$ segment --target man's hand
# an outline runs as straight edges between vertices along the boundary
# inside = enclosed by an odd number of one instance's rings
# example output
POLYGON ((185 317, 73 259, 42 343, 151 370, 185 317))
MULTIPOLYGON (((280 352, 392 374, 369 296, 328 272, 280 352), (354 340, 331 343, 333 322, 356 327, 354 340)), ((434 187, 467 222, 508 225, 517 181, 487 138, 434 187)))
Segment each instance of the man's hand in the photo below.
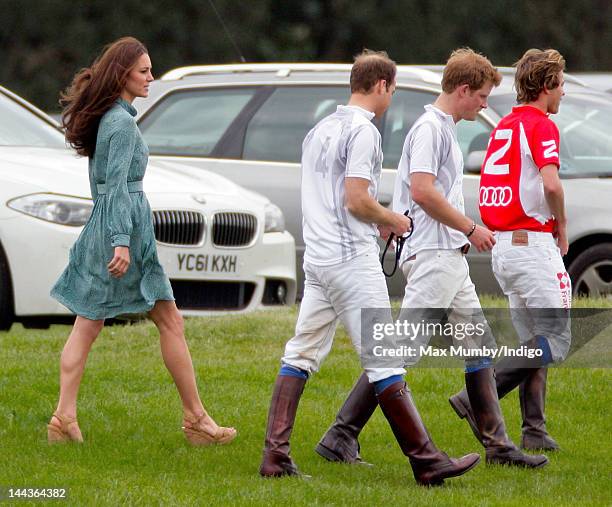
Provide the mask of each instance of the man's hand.
POLYGON ((118 246, 114 248, 114 257, 109 263, 107 267, 109 272, 113 277, 118 278, 122 277, 127 271, 129 267, 130 261, 129 248, 124 246, 118 246))
POLYGON ((553 232, 553 236, 557 239, 557 244, 560 251, 561 256, 565 256, 567 253, 569 248, 569 244, 567 236, 567 229, 565 224, 561 224, 557 221, 555 221, 554 226, 553 232))
POLYGON ((377 227, 381 238, 386 241, 389 237, 393 233, 390 227, 385 225, 380 225, 380 223, 377 227))
POLYGON ((383 240, 387 240, 392 234, 398 237, 400 237, 412 230, 412 219, 409 217, 391 211, 391 220, 394 225, 386 225, 378 224, 377 226, 380 236, 383 240))
POLYGON ((391 223, 387 226, 391 233, 395 234, 398 238, 402 236, 410 231, 412 227, 412 219, 402 214, 392 212, 391 223))
POLYGON ((496 243, 493 232, 486 228, 476 224, 474 231, 468 238, 471 244, 476 248, 478 252, 490 251, 496 243))

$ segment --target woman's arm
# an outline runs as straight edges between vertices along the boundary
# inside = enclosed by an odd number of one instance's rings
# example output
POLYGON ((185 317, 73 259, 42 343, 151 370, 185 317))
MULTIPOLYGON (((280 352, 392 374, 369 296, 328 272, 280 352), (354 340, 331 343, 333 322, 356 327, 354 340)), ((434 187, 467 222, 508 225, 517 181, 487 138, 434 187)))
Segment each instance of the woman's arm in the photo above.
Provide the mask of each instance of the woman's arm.
POLYGON ((126 119, 110 137, 108 159, 106 173, 106 213, 111 241, 111 246, 115 247, 114 256, 108 266, 109 271, 113 276, 120 277, 126 272, 129 266, 129 252, 130 238, 132 231, 131 208, 131 201, 127 184, 128 173, 135 150, 137 135, 137 128, 131 119, 126 119))

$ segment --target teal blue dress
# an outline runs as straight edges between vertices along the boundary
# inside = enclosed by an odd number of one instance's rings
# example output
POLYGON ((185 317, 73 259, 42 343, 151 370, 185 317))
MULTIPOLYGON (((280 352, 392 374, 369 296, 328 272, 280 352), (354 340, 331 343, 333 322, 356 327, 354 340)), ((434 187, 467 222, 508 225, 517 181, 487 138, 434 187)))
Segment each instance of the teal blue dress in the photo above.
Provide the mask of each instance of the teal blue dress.
POLYGON ((51 296, 76 314, 92 320, 111 318, 121 314, 142 313, 151 310, 157 300, 174 300, 171 285, 158 259, 151 209, 142 188, 148 157, 148 148, 135 122, 136 109, 121 97, 100 120, 94 155, 89 160, 89 178, 94 206, 90 217, 70 252, 68 265, 52 289, 51 296), (120 278, 113 278, 106 267, 114 255, 114 246, 129 246, 130 264, 126 273, 120 278))

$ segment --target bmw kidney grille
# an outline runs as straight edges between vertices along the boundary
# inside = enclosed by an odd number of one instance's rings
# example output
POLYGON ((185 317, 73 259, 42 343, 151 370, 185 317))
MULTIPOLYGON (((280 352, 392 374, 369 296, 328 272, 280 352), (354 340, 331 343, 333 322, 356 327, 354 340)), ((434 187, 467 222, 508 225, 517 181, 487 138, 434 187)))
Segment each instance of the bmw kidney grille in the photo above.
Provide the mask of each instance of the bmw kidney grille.
POLYGON ((204 238, 205 230, 205 218, 201 213, 192 211, 174 210, 157 210, 153 212, 153 220, 155 236, 157 241, 168 244, 183 245, 197 245, 201 243, 204 238))
POLYGON ((236 247, 249 245, 255 237, 257 230, 257 218, 252 214, 236 212, 220 212, 213 215, 212 232, 212 240, 214 245, 228 247, 236 247))

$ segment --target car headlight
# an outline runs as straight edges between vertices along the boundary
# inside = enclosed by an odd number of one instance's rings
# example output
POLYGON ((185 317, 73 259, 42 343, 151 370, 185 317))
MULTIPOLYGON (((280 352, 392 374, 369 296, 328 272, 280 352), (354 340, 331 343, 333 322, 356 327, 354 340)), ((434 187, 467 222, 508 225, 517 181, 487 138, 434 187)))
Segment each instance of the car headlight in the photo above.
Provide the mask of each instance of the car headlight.
POLYGON ((265 207, 265 228, 264 232, 285 232, 285 223, 284 216, 282 212, 279 207, 271 203, 267 203, 265 207))
POLYGON ((10 200, 7 204, 9 208, 39 219, 58 224, 69 226, 81 226, 86 223, 93 209, 93 202, 89 199, 72 197, 54 194, 44 194, 32 194, 20 197, 10 200))

